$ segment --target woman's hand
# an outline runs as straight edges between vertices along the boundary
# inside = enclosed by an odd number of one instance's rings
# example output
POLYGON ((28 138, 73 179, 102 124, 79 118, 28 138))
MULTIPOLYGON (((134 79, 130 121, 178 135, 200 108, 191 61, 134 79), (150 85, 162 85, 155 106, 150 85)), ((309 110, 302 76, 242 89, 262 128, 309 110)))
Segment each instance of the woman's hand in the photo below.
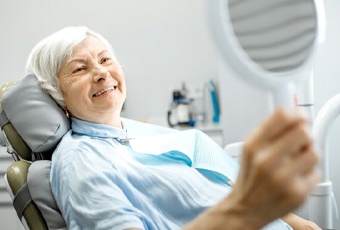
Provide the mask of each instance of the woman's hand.
POLYGON ((313 140, 308 119, 298 108, 277 109, 273 115, 263 122, 261 126, 245 141, 244 146, 240 173, 232 194, 237 206, 256 219, 270 221, 286 214, 297 207, 302 204, 307 196, 313 189, 320 178, 320 174, 315 168, 319 160, 319 156, 313 148, 313 140))
POLYGON ((302 218, 294 214, 290 213, 282 218, 285 222, 289 224, 294 230, 320 230, 322 229, 313 222, 302 218))
POLYGON ((287 214, 301 205, 320 179, 320 174, 315 168, 319 160, 319 156, 313 148, 313 140, 308 119, 303 113, 296 108, 289 108, 287 109, 278 109, 258 127, 255 131, 244 143, 243 153, 241 167, 239 175, 232 192, 223 200, 215 206, 203 213, 194 221, 189 225, 187 229, 259 229, 268 223, 287 214))

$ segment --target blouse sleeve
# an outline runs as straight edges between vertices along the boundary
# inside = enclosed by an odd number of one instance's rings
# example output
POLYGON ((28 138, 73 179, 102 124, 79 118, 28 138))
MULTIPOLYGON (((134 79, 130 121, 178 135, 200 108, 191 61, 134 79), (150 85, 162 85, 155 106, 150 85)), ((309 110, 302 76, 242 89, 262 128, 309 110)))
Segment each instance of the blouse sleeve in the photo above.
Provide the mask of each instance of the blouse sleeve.
POLYGON ((69 229, 125 229, 130 228, 145 229, 142 217, 143 213, 133 207, 120 186, 118 186, 124 179, 117 173, 117 169, 113 167, 101 155, 87 153, 95 150, 83 145, 77 147, 75 151, 64 154, 63 159, 56 159, 54 163, 56 168, 52 187, 57 187, 54 193, 58 204, 62 212, 69 229))

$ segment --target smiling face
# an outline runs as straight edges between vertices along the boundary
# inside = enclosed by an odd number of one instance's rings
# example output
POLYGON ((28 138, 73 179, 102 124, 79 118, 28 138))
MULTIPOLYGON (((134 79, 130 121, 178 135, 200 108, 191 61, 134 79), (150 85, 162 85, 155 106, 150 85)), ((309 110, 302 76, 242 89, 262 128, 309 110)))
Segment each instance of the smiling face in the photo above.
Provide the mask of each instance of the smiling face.
POLYGON ((57 75, 60 83, 60 87, 65 101, 65 108, 70 112, 71 116, 75 117, 79 119, 91 122, 111 125, 121 127, 120 118, 120 113, 126 97, 126 87, 124 74, 122 69, 116 58, 110 52, 105 45, 93 36, 89 36, 83 41, 73 48, 72 54, 66 61, 57 75))

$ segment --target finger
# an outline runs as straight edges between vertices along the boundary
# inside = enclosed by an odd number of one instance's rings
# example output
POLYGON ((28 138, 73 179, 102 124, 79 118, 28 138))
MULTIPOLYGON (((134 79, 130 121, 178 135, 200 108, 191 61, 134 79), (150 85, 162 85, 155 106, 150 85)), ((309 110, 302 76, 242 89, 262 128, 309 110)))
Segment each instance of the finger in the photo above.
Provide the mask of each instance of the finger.
POLYGON ((292 158, 292 163, 291 167, 296 171, 297 171, 302 174, 302 175, 307 173, 307 174, 312 170, 314 170, 317 165, 320 161, 320 155, 312 149, 308 149, 298 156, 292 158))
POLYGON ((295 127, 293 126, 300 123, 308 123, 308 119, 306 115, 299 109, 295 108, 281 108, 276 110, 273 114, 264 121, 255 132, 254 135, 254 142, 260 142, 264 140, 269 140, 275 138, 283 133, 288 129, 291 127, 295 127))
POLYGON ((290 161, 286 161, 280 165, 278 165, 276 169, 272 172, 273 176, 274 179, 275 177, 275 181, 278 181, 287 185, 294 182, 294 181, 298 181, 298 183, 304 183, 303 180, 313 174, 317 171, 315 166, 316 166, 319 161, 319 157, 317 156, 319 155, 312 151, 311 152, 302 154, 298 159, 294 158, 290 158, 290 161))
MULTIPOLYGON (((257 157, 253 156, 253 161, 254 165, 258 168, 264 173, 269 173, 279 168, 286 167, 291 167, 292 164, 297 164, 297 162, 293 162, 301 155, 304 155, 304 158, 309 158, 307 159, 312 160, 311 164, 317 162, 317 156, 311 156, 304 153, 312 150, 312 139, 311 134, 309 131, 310 128, 305 126, 300 126, 287 133, 279 139, 269 144, 264 148, 256 153, 257 157), (310 156, 312 159, 309 159, 310 156)), ((308 163, 301 168, 311 165, 308 163)), ((286 170, 292 170, 293 168, 289 169, 286 170)))
POLYGON ((300 155, 304 151, 312 149, 313 142, 313 138, 312 133, 309 126, 300 124, 289 130, 285 133, 270 142, 273 150, 271 154, 271 158, 275 158, 279 160, 283 157, 290 156, 288 157, 300 155))
POLYGON ((275 181, 277 182, 280 181, 277 185, 281 189, 278 195, 281 195, 281 199, 286 201, 280 205, 288 207, 292 210, 297 208, 305 201, 308 196, 315 188, 315 187, 320 180, 321 176, 319 170, 313 169, 308 173, 303 175, 297 174, 291 177, 286 177, 289 175, 281 175, 287 172, 281 171, 276 173, 277 177, 275 181), (282 180, 280 179, 285 178, 282 180))
POLYGON ((292 196, 296 196, 297 200, 299 200, 299 199, 303 202, 307 195, 311 193, 315 188, 315 187, 319 181, 320 183, 321 175, 320 171, 314 169, 307 173, 298 177, 293 177, 295 178, 292 182, 292 196))
MULTIPOLYGON (((264 166, 263 170, 265 171, 270 170, 277 165, 277 161, 281 160, 282 156, 276 156, 282 154, 282 150, 287 151, 286 147, 291 148, 293 147, 288 144, 300 135, 296 134, 291 137, 284 134, 291 132, 291 128, 293 131, 295 126, 303 124, 307 126, 308 118, 299 110, 289 108, 291 109, 279 109, 270 117, 262 123, 259 127, 245 142, 243 147, 242 168, 241 166, 240 176, 247 178, 248 175, 257 164, 253 164, 255 160, 261 165, 265 165, 269 161, 268 166, 264 166), (281 136, 282 135, 292 140, 280 140, 281 136), (279 140, 279 149, 275 146, 279 140), (274 162, 270 162, 273 158, 277 158, 274 162), (257 157, 262 154, 263 156, 257 157)), ((301 146, 303 142, 294 142, 297 146, 301 146)), ((299 149, 296 146, 294 150, 299 149)), ((298 140, 303 140, 303 137, 298 140)))

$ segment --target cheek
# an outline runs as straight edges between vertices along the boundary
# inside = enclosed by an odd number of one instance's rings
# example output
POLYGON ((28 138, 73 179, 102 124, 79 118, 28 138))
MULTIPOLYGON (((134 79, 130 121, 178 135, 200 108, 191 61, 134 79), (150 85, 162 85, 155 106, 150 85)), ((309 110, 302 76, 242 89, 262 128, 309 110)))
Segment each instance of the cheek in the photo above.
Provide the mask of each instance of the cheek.
POLYGON ((125 92, 126 90, 126 81, 124 73, 122 70, 120 70, 117 75, 119 76, 118 79, 118 80, 122 86, 122 88, 125 92))
POLYGON ((69 110, 71 107, 75 107, 73 106, 75 103, 76 98, 72 95, 73 94, 69 92, 65 93, 67 92, 63 92, 65 105, 69 110))
POLYGON ((65 101, 66 101, 66 100, 69 96, 70 92, 72 92, 71 87, 72 89, 72 85, 70 81, 69 83, 69 79, 63 78, 59 78, 59 80, 60 90, 63 96, 65 101))
POLYGON ((64 98, 65 104, 68 107, 77 107, 77 105, 82 103, 82 101, 86 100, 88 93, 87 95, 85 87, 79 87, 74 85, 70 85, 70 86, 63 88, 62 93, 64 98))

